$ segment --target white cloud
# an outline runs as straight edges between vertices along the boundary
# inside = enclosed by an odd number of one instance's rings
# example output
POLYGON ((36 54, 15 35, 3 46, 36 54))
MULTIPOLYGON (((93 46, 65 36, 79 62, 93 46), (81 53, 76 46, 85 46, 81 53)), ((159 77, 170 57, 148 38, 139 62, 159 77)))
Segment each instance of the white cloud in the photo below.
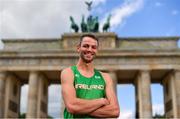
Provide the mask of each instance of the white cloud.
POLYGON ((120 116, 118 119, 134 119, 135 118, 133 112, 129 110, 125 111, 121 111, 120 116))
POLYGON ((176 15, 180 12, 178 10, 174 10, 170 13, 173 15, 176 15))
POLYGON ((58 117, 60 117, 61 105, 61 100, 62 102, 61 98, 62 100, 61 95, 61 86, 59 85, 51 85, 50 87, 49 85, 49 90, 48 91, 49 95, 47 96, 49 97, 48 104, 48 111, 49 115, 50 115, 57 118, 58 117))
MULTIPOLYGON (((73 16, 76 23, 80 24, 82 15, 88 15, 87 7, 85 3, 86 0, 75 0, 77 1, 71 0, 1 0, 0 3, 0 38, 38 38, 59 37, 62 33, 67 32, 71 32, 69 16, 73 16)), ((106 0, 93 0, 93 6, 96 7, 106 2, 106 0)), ((3 48, 3 44, 0 39, 0 50, 1 49, 3 48)))
POLYGON ((164 113, 164 105, 162 104, 157 104, 153 105, 152 109, 153 107, 153 115, 158 114, 163 115, 164 113))
POLYGON ((0 50, 3 49, 4 45, 1 40, 0 38, 0 50))
MULTIPOLYGON (((133 111, 128 110, 124 110, 122 111, 121 109, 120 117, 117 119, 134 119, 135 117, 135 115, 133 111)), ((153 107, 153 115, 158 114, 163 115, 164 113, 164 105, 162 104, 157 104, 153 105, 152 109, 153 107)))
MULTIPOLYGON (((70 22, 69 17, 70 15, 74 17, 75 21, 79 24, 81 20, 81 16, 84 14, 86 15, 88 14, 87 7, 84 2, 87 0, 75 0, 77 1, 71 0, 3 0, 3 2, 1 2, 1 7, 0 12, 2 20, 1 19, 0 25, 1 33, 2 33, 0 37, 5 38, 27 38, 50 37, 59 37, 62 33, 66 32, 70 32, 70 22)), ((131 15, 143 6, 143 0, 138 0, 130 1, 128 0, 123 3, 120 7, 114 9, 110 12, 112 15, 111 24, 113 28, 117 27, 117 26, 121 25, 125 18, 129 17, 131 15)), ((97 7, 98 6, 102 4, 105 4, 107 0, 93 0, 93 6, 97 7)))
POLYGON ((25 85, 21 87, 21 99, 20 104, 21 108, 20 109, 21 113, 23 113, 27 112, 27 102, 28 94, 28 90, 29 86, 27 85, 25 85))
MULTIPOLYGON (((2 33, 1 37, 6 38, 12 37, 13 38, 19 38, 17 37, 23 38, 30 37, 34 38, 43 37, 59 37, 62 33, 71 31, 70 30, 70 23, 69 16, 71 15, 74 17, 75 21, 81 21, 81 18, 82 14, 87 14, 87 7, 84 2, 86 0, 75 0, 77 1, 71 0, 10 0, 8 1, 4 0, 1 6, 3 6, 0 10, 1 17, 2 19, 0 24, 2 33)), ((103 0, 98 0, 101 1, 103 0)))
MULTIPOLYGON (((84 2, 86 1, 84 0, 75 0, 77 1, 71 0, 27 0, 4 0, 1 5, 0 13, 2 18, 1 23, 0 21, 1 31, 2 35, 0 37, 7 38, 28 38, 33 37, 31 38, 46 37, 59 37, 62 33, 66 32, 70 32, 70 22, 69 17, 70 15, 74 17, 75 21, 79 24, 81 20, 81 16, 84 14, 86 15, 88 14, 87 7, 84 2)), ((130 16, 135 12, 139 10, 143 5, 143 0, 137 0, 131 1, 129 0, 124 2, 121 6, 112 10, 109 14, 111 13, 112 15, 111 23, 112 29, 114 29, 118 26, 123 24, 124 19, 125 19, 130 16)), ((107 0, 93 0, 93 6, 98 6, 102 4, 106 3, 107 0)), ((105 21, 108 14, 104 17, 106 18, 102 21, 105 21)))
POLYGON ((92 0, 93 2, 93 6, 95 6, 95 7, 101 4, 105 4, 107 0, 92 0))
POLYGON ((56 118, 59 118, 60 116, 61 108, 60 104, 61 106, 60 101, 57 102, 53 102, 55 103, 50 102, 48 105, 48 115, 50 115, 56 118))
POLYGON ((180 38, 177 43, 179 48, 180 48, 180 38))
POLYGON ((59 85, 53 85, 49 86, 49 91, 48 89, 49 97, 50 97, 49 100, 51 102, 60 101, 61 91, 61 86, 59 85))
POLYGON ((132 15, 143 7, 143 0, 128 0, 126 1, 121 5, 119 7, 115 8, 110 12, 107 14, 106 15, 102 21, 103 22, 105 22, 108 15, 110 14, 112 15, 110 23, 112 28, 113 29, 114 29, 118 26, 119 26, 125 22, 125 18, 126 19, 132 15))

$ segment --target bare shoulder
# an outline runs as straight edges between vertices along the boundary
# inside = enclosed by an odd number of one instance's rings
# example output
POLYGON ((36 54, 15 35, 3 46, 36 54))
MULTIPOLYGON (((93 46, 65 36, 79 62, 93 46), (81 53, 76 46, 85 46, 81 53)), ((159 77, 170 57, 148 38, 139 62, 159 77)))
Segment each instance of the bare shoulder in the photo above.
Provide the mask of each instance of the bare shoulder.
POLYGON ((71 68, 72 67, 70 67, 63 69, 61 72, 61 80, 69 79, 73 79, 74 75, 73 76, 73 72, 71 68))
POLYGON ((106 82, 111 82, 112 80, 109 74, 110 73, 100 72, 106 82))
POLYGON ((64 69, 61 71, 61 74, 67 74, 65 73, 69 74, 67 73, 72 73, 71 67, 68 67, 64 69))

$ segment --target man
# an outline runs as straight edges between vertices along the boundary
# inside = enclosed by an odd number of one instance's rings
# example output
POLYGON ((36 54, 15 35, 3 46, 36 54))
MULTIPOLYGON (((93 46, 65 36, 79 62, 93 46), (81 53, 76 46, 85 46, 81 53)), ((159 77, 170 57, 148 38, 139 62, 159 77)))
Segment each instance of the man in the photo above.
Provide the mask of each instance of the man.
POLYGON ((93 61, 96 55, 98 48, 99 44, 98 40, 94 35, 90 34, 85 34, 80 37, 80 42, 77 47, 77 50, 80 55, 79 58, 78 63, 74 66, 64 69, 61 73, 61 77, 62 95, 64 100, 65 106, 66 107, 64 111, 64 118, 91 118, 95 117, 98 118, 118 117, 119 115, 119 108, 117 98, 115 94, 113 86, 113 82, 109 75, 105 73, 99 71, 94 68, 93 61))

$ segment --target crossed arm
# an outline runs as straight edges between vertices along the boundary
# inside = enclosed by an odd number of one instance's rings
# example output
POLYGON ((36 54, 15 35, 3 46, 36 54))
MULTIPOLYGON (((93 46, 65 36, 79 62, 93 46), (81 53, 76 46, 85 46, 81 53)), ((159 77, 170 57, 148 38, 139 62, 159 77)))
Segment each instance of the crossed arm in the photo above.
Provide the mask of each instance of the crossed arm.
POLYGON ((72 71, 71 68, 66 68, 68 69, 64 69, 61 73, 61 79, 62 93, 65 105, 68 111, 73 114, 88 114, 95 117, 118 117, 119 115, 119 108, 117 98, 114 92, 113 87, 113 83, 109 75, 103 73, 103 76, 106 82, 106 98, 102 98, 90 100, 82 99, 76 97, 76 93, 73 85, 74 81, 74 76, 72 71))
POLYGON ((109 105, 105 105, 99 108, 91 113, 90 114, 91 116, 98 117, 118 117, 120 112, 119 109, 120 111, 116 95, 115 94, 113 87, 113 83, 111 77, 106 73, 102 73, 103 76, 106 82, 106 97, 110 103, 109 105))
POLYGON ((96 99, 92 100, 88 100, 82 99, 76 97, 76 93, 73 85, 74 80, 74 76, 71 69, 69 68, 65 69, 64 69, 61 74, 61 79, 62 93, 65 105, 68 111, 69 112, 73 114, 88 114, 94 111, 102 106, 109 104, 108 100, 104 98, 96 99))

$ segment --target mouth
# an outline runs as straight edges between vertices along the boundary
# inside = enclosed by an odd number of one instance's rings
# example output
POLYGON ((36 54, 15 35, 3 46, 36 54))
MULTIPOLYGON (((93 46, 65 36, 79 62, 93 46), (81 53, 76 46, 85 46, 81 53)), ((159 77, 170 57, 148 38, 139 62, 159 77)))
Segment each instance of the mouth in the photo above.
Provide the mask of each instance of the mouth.
POLYGON ((95 53, 89 52, 83 52, 81 55, 82 59, 87 63, 91 62, 94 58, 95 57, 95 53))
POLYGON ((89 58, 94 56, 94 54, 92 53, 84 53, 85 56, 89 58))
POLYGON ((94 59, 95 55, 95 53, 91 52, 84 52, 83 54, 85 59, 87 60, 91 60, 94 59))

